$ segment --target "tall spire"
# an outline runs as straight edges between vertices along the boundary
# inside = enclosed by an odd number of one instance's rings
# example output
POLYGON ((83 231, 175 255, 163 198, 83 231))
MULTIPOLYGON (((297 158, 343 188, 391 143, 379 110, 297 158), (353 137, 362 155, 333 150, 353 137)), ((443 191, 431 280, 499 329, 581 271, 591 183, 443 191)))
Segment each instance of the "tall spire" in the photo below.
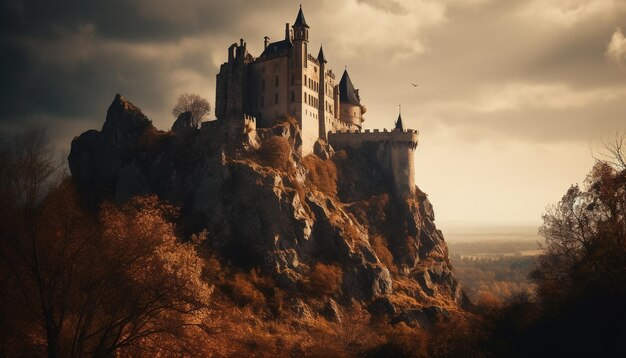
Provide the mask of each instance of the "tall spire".
POLYGON ((395 129, 403 131, 403 125, 401 115, 401 105, 399 105, 399 113, 398 118, 395 125, 395 129))
POLYGON ((309 28, 304 17, 302 9, 302 7, 300 4, 300 8, 296 19, 293 26, 296 27, 304 27, 309 28))
POLYGON ((327 59, 326 61, 325 56, 323 51, 323 47, 321 45, 320 48, 317 58, 318 59, 320 63, 327 63, 327 59))

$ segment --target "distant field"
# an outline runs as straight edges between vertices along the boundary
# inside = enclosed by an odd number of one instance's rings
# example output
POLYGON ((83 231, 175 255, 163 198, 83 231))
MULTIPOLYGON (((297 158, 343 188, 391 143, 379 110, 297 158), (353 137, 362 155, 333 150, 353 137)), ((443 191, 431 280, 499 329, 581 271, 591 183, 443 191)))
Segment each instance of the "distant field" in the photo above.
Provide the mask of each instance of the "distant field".
POLYGON ((520 242, 525 241, 532 241, 536 242, 541 239, 538 233, 538 225, 495 225, 485 226, 444 223, 437 225, 442 231, 448 243, 464 242, 485 241, 497 240, 498 241, 516 241, 520 242))
POLYGON ((541 238, 537 233, 537 226, 496 226, 486 227, 472 226, 466 227, 455 226, 442 229, 449 248, 452 265, 457 277, 472 300, 476 301, 488 294, 504 299, 517 292, 523 291, 533 294, 534 286, 527 276, 535 265, 537 255, 541 253, 539 246, 541 238))

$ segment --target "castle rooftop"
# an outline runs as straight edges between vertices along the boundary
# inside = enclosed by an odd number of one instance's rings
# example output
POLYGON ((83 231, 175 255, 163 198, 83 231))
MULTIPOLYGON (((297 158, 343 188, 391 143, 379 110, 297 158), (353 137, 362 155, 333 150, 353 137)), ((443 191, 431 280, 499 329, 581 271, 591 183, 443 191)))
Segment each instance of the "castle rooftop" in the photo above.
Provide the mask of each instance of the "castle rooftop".
POLYGON ((340 81, 339 87, 340 95, 340 101, 343 103, 347 103, 355 105, 360 106, 360 99, 358 94, 354 87, 354 86, 348 74, 347 70, 345 70, 340 81))
POLYGON ((307 24, 303 14, 302 8, 301 5, 296 19, 293 26, 296 27, 304 27, 309 28, 309 26, 307 24))
POLYGON ((403 125, 401 114, 402 113, 399 113, 398 118, 395 125, 395 129, 398 130, 402 131, 404 130, 403 125))
POLYGON ((268 44, 264 51, 262 53, 259 58, 264 59, 264 58, 273 57, 283 54, 293 47, 293 45, 289 38, 283 40, 268 44))

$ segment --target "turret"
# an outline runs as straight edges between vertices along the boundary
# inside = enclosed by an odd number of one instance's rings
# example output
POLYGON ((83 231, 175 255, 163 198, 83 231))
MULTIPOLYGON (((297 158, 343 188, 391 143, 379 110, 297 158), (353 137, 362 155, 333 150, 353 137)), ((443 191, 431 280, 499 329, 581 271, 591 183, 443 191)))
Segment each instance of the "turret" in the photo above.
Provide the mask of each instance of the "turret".
POLYGON ((340 109, 340 119, 344 122, 356 125, 360 128, 363 121, 364 106, 361 105, 358 90, 356 90, 348 74, 347 70, 345 70, 342 77, 339 85, 340 109))
POLYGON ((294 49, 296 57, 296 63, 303 67, 307 67, 307 57, 308 35, 309 27, 307 24, 303 14, 301 5, 296 19, 292 27, 293 29, 293 37, 294 49))
POLYGON ((325 77, 326 75, 326 71, 325 66, 327 62, 325 58, 322 46, 320 48, 317 58, 319 62, 320 66, 319 76, 318 80, 319 85, 318 90, 319 105, 318 108, 319 130, 319 137, 325 140, 327 139, 326 116, 326 87, 327 85, 325 77))
POLYGON ((327 63, 327 59, 326 61, 325 56, 323 51, 323 47, 321 45, 320 48, 317 58, 320 63, 321 66, 325 66, 323 65, 327 63))

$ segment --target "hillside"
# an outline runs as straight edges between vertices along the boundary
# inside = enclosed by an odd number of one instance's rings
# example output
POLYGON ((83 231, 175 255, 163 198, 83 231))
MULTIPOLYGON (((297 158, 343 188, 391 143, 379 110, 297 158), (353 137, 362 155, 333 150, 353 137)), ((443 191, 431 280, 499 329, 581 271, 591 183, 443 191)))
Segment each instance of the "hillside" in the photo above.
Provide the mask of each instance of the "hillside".
MULTIPOLYGON (((434 223, 434 212, 425 194, 420 191, 413 199, 399 201, 393 195, 389 181, 368 159, 368 147, 355 151, 334 153, 330 159, 311 156, 300 159, 292 149, 299 140, 299 128, 287 119, 271 128, 259 130, 254 136, 245 132, 234 134, 218 121, 208 122, 200 129, 181 126, 185 118, 179 118, 174 132, 156 130, 140 109, 118 94, 108 110, 106 120, 101 131, 89 130, 73 140, 69 161, 71 173, 86 202, 94 208, 105 199, 121 203, 134 196, 152 194, 182 209, 176 229, 184 239, 205 231, 208 238, 205 243, 223 263, 244 270, 257 269, 270 276, 287 295, 296 297, 293 310, 305 309, 321 315, 327 307, 348 307, 355 300, 371 312, 414 325, 429 325, 466 305, 467 300, 452 273, 443 236, 434 223), (333 268, 340 286, 335 290, 328 290, 314 298, 303 294, 319 268, 333 268)), ((324 158, 332 154, 320 142, 316 151, 324 158)))

